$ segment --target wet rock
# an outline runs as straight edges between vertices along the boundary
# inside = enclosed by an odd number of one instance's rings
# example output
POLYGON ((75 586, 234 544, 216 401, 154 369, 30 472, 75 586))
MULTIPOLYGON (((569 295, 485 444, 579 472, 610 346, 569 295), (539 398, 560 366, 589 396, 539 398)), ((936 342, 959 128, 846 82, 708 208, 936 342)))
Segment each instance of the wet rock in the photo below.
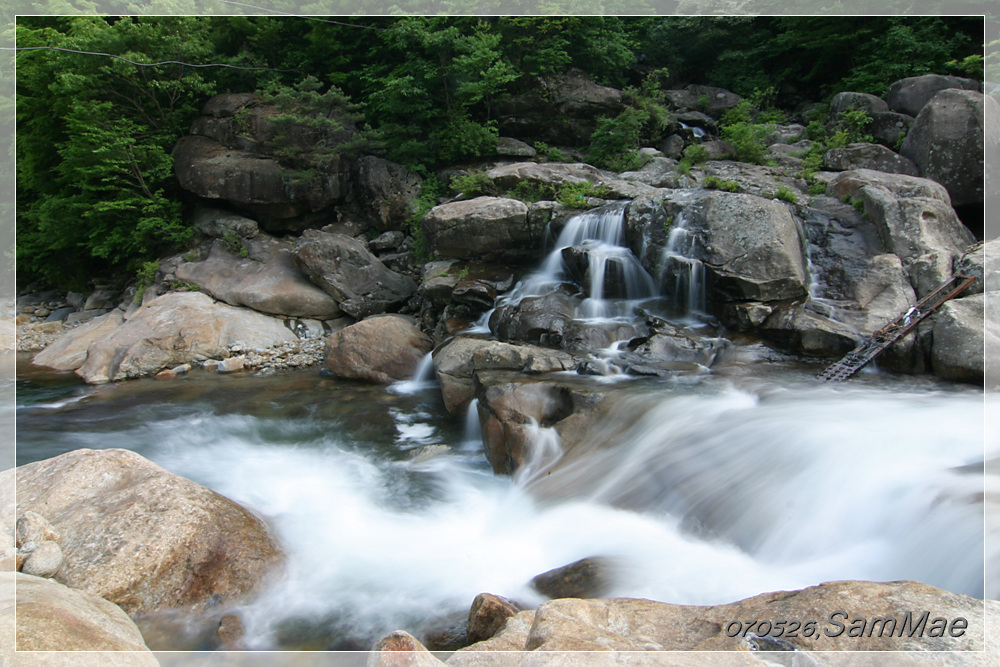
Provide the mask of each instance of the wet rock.
POLYGON ((62 550, 57 542, 50 540, 45 540, 38 543, 34 549, 27 555, 20 570, 26 574, 44 578, 52 578, 58 573, 64 561, 62 550))
POLYGON ((554 292, 548 295, 537 297, 527 297, 517 302, 498 307, 490 318, 489 327, 502 340, 520 341, 554 347, 559 347, 562 343, 568 325, 574 319, 576 304, 574 299, 560 292, 554 292))
POLYGON ((341 234, 334 234, 307 229, 295 244, 295 263, 310 279, 338 302, 340 309, 357 319, 362 319, 397 307, 407 301, 417 288, 416 283, 410 278, 389 270, 357 240, 341 234))
MULTIPOLYGON (((979 294, 949 301, 934 315, 933 341, 931 351, 931 365, 935 374, 945 378, 979 385, 983 385, 985 368, 984 364, 985 334, 984 326, 985 308, 985 295, 979 294)), ((996 324, 997 316, 991 313, 989 324, 996 324)), ((994 327, 991 334, 996 336, 994 327)))
POLYGON ((779 344, 783 348, 806 356, 825 357, 834 357, 843 355, 855 347, 862 337, 857 330, 820 313, 814 312, 799 304, 779 307, 759 328, 759 332, 768 339, 779 344))
POLYGON ((221 617, 217 633, 217 638, 223 645, 230 646, 237 644, 244 637, 244 629, 240 617, 233 614, 228 614, 221 617))
POLYGON ((466 614, 462 612, 455 612, 432 620, 421 625, 419 629, 415 630, 415 634, 420 638, 422 644, 430 651, 453 651, 464 647, 469 644, 466 633, 466 614))
POLYGON ((917 116, 926 104, 940 91, 950 88, 980 92, 981 88, 980 83, 971 79, 933 74, 905 78, 896 82, 891 85, 884 96, 887 105, 893 111, 913 117, 917 116))
POLYGON ((347 327, 331 335, 327 340, 324 351, 324 367, 338 376, 383 384, 409 379, 413 374, 421 358, 432 350, 432 341, 407 319, 401 316, 385 315, 367 319, 347 327))
MULTIPOLYGON (((15 644, 18 651, 117 651, 134 653, 108 653, 100 656, 101 664, 116 666, 154 667, 159 664, 146 645, 138 629, 122 609, 102 598, 82 590, 76 590, 51 580, 20 573, 1 572, 0 577, 0 633, 4 635, 3 652, 13 665, 30 662, 23 654, 15 658, 13 650, 15 644), (16 634, 14 623, 14 611, 17 615, 16 634), (15 581, 17 589, 16 601, 14 595, 15 581)), ((62 653, 62 661, 68 654, 62 653)))
POLYGON ((643 365, 658 365, 666 369, 673 368, 675 363, 694 364, 705 367, 710 367, 727 343, 722 339, 693 335, 677 330, 665 332, 658 332, 651 335, 632 339, 626 346, 633 355, 629 355, 630 365, 636 365, 633 354, 639 356, 643 365))
POLYGON ((855 581, 831 582, 799 591, 766 593, 732 604, 709 606, 674 605, 646 600, 614 599, 560 599, 543 603, 537 610, 523 650, 566 651, 718 650, 744 652, 752 648, 741 633, 729 638, 725 629, 735 620, 808 618, 818 620, 815 634, 787 639, 788 647, 798 650, 974 650, 983 643, 983 603, 967 596, 957 595, 915 582, 878 583, 855 581), (893 634, 881 628, 895 619, 897 628, 909 612, 911 625, 926 611, 925 628, 955 623, 956 632, 924 632, 917 636, 893 634), (849 631, 856 619, 866 619, 864 636, 849 631), (840 628, 830 620, 833 610, 843 610, 845 615, 832 619, 844 627, 840 628), (874 619, 879 619, 870 637, 867 631, 874 619))
POLYGON ((987 291, 1000 291, 1000 240, 994 239, 974 247, 954 261, 954 274, 976 277, 976 281, 965 292, 966 296, 987 291))
POLYGON ((889 149, 878 144, 856 143, 843 148, 830 149, 823 156, 824 168, 833 171, 843 171, 855 169, 864 169, 915 176, 919 176, 919 168, 909 160, 889 149))
POLYGON ((550 598, 593 598, 605 596, 611 587, 613 576, 613 563, 609 559, 598 557, 591 557, 582 559, 570 564, 548 571, 533 578, 530 583, 535 590, 550 598))
POLYGON ((178 375, 177 372, 171 369, 165 369, 155 374, 154 378, 158 380, 164 380, 164 381, 176 379, 178 375))
POLYGON ((133 452, 117 449, 99 450, 81 449, 17 468, 17 498, 19 507, 46 515, 60 534, 65 561, 56 578, 63 584, 101 596, 133 615, 177 607, 200 612, 216 605, 234 604, 260 588, 283 557, 264 523, 248 510, 200 485, 170 473, 133 452))
POLYGON ((429 246, 437 257, 445 258, 476 259, 488 262, 502 262, 522 263, 536 260, 544 233, 544 226, 532 223, 527 216, 528 209, 524 203, 517 200, 492 197, 479 197, 474 199, 443 204, 431 209, 423 220, 422 224, 429 246))
POLYGON ((381 231, 404 229, 413 205, 420 193, 422 179, 407 167, 373 156, 364 156, 358 160, 358 171, 357 184, 361 195, 359 199, 377 229, 381 231))
POLYGON ((974 91, 947 89, 938 93, 922 108, 899 151, 902 155, 915 163, 923 176, 945 185, 953 205, 957 207, 984 202, 983 182, 985 171, 984 153, 987 133, 994 137, 1000 134, 996 127, 1000 107, 994 99, 974 91), (987 116, 992 127, 987 127, 987 116), (990 107, 988 115, 985 107, 990 107))
POLYGON ((92 343, 88 350, 86 360, 77 372, 87 383, 96 384, 152 374, 164 368, 201 358, 221 356, 234 343, 240 341, 251 347, 270 347, 278 342, 295 340, 295 336, 278 320, 254 311, 217 303, 205 294, 194 292, 176 292, 158 297, 141 308, 128 320, 105 337, 92 343))
POLYGON ((212 245, 207 258, 201 261, 181 263, 176 270, 176 279, 195 285, 214 298, 234 306, 243 306, 268 314, 296 317, 308 317, 320 319, 331 319, 339 316, 341 311, 336 300, 317 286, 295 265, 293 244, 262 234, 241 243, 240 251, 236 252, 226 242, 218 241, 212 245))
POLYGON ((503 369, 533 374, 575 369, 577 362, 571 355, 564 352, 527 345, 521 345, 461 336, 455 338, 438 348, 434 354, 435 374, 441 386, 444 403, 449 412, 456 415, 463 415, 475 392, 475 377, 479 371, 503 369))
POLYGON ((521 610, 515 603, 504 597, 487 593, 481 593, 474 599, 468 615, 466 630, 467 641, 473 643, 487 640, 493 637, 507 621, 511 617, 516 616, 521 610))
POLYGON ((227 358, 220 361, 216 369, 220 373, 231 373, 243 370, 245 366, 245 357, 241 355, 227 358))

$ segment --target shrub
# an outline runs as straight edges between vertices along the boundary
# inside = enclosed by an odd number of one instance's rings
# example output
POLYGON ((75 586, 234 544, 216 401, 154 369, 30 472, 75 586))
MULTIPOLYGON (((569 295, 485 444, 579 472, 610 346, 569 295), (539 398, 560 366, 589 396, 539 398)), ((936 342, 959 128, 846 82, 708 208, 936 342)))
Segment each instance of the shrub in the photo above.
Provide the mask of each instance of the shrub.
POLYGON ((467 197, 475 197, 485 195, 494 195, 498 194, 498 190, 493 182, 485 172, 481 171, 475 171, 466 175, 453 177, 450 184, 451 189, 467 197))
POLYGON ((791 188, 785 185, 780 185, 775 194, 775 198, 786 202, 795 205, 799 202, 795 193, 791 188))
POLYGON ((707 189, 714 189, 729 192, 740 192, 742 187, 735 181, 718 178, 714 176, 707 176, 702 182, 702 186, 707 189))

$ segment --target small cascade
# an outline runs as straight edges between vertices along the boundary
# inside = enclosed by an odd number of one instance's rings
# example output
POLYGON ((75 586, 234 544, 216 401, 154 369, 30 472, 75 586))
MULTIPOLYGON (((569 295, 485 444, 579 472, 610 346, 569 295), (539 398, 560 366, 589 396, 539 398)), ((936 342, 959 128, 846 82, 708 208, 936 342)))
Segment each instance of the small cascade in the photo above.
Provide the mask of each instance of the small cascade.
POLYGON ((668 285, 670 276, 674 277, 671 295, 674 303, 688 316, 704 312, 706 307, 705 284, 705 275, 703 263, 694 256, 697 242, 697 234, 688 228, 685 213, 679 212, 668 234, 667 245, 663 248, 660 277, 661 284, 668 285))
POLYGON ((422 357, 411 378, 407 380, 394 383, 388 387, 388 390, 399 395, 408 395, 433 387, 436 383, 434 370, 432 353, 428 352, 424 357, 422 357))
POLYGON ((683 122, 680 122, 680 124, 684 130, 691 132, 696 142, 700 143, 706 135, 705 129, 697 126, 690 126, 683 122))
POLYGON ((575 282, 585 289, 584 300, 577 310, 576 319, 618 319, 631 317, 637 304, 657 296, 656 283, 628 248, 624 247, 623 227, 625 203, 617 203, 577 215, 568 221, 556 239, 552 250, 539 268, 520 282, 513 290, 498 301, 498 306, 518 303, 522 298, 548 295, 569 282, 575 282))
POLYGON ((482 449, 482 435, 478 411, 479 399, 473 399, 468 406, 466 413, 462 438, 460 449, 464 451, 477 451, 482 449))
POLYGON ((560 439, 556 429, 549 427, 542 427, 536 422, 532 421, 529 427, 531 442, 527 459, 517 470, 514 474, 514 484, 519 487, 525 487, 532 482, 539 479, 557 463, 563 456, 560 439))

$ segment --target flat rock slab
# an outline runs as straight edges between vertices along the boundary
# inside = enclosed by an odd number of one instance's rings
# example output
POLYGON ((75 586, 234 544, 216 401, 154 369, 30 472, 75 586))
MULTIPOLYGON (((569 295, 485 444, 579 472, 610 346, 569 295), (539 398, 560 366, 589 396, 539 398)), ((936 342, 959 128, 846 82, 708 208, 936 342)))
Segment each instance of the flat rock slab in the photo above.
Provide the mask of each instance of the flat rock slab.
POLYGON ((217 357, 238 341, 246 348, 267 348, 279 343, 296 340, 296 336, 278 319, 244 308, 238 308, 215 302, 207 295, 197 292, 172 292, 148 302, 119 327, 89 346, 86 360, 76 372, 88 383, 97 384, 147 375, 194 360, 217 357))
POLYGON ((199 610, 238 602, 258 590, 283 557, 264 522, 242 506, 190 480, 174 475, 135 453, 120 449, 99 450, 79 449, 57 457, 21 466, 16 470, 18 510, 33 511, 45 517, 60 534, 65 561, 56 578, 59 582, 107 599, 133 615, 175 608, 199 610))

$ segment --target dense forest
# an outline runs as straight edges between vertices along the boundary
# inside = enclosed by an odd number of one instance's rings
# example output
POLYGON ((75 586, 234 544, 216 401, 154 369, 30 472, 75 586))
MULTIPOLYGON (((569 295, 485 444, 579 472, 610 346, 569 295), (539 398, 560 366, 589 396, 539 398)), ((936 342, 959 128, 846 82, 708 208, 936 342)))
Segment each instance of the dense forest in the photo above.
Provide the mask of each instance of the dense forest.
MULTIPOLYGON (((754 112, 807 123, 802 110, 843 90, 880 94, 899 78, 933 72, 983 79, 982 17, 872 17, 867 19, 810 17, 366 17, 362 18, 180 17, 38 17, 17 19, 17 263, 19 283, 40 282, 54 287, 77 288, 95 277, 128 279, 147 261, 183 247, 189 240, 183 197, 174 175, 171 150, 210 96, 224 92, 255 92, 287 111, 289 119, 357 129, 350 143, 337 147, 339 155, 378 154, 429 175, 441 166, 493 155, 499 135, 495 109, 504 99, 529 89, 536 77, 580 68, 598 83, 623 89, 629 108, 599 125, 589 149, 592 163, 615 169, 620 151, 655 137, 663 109, 661 91, 693 83, 723 87, 752 100, 754 112)), ((323 154, 282 154, 288 164, 323 165, 323 154)))

